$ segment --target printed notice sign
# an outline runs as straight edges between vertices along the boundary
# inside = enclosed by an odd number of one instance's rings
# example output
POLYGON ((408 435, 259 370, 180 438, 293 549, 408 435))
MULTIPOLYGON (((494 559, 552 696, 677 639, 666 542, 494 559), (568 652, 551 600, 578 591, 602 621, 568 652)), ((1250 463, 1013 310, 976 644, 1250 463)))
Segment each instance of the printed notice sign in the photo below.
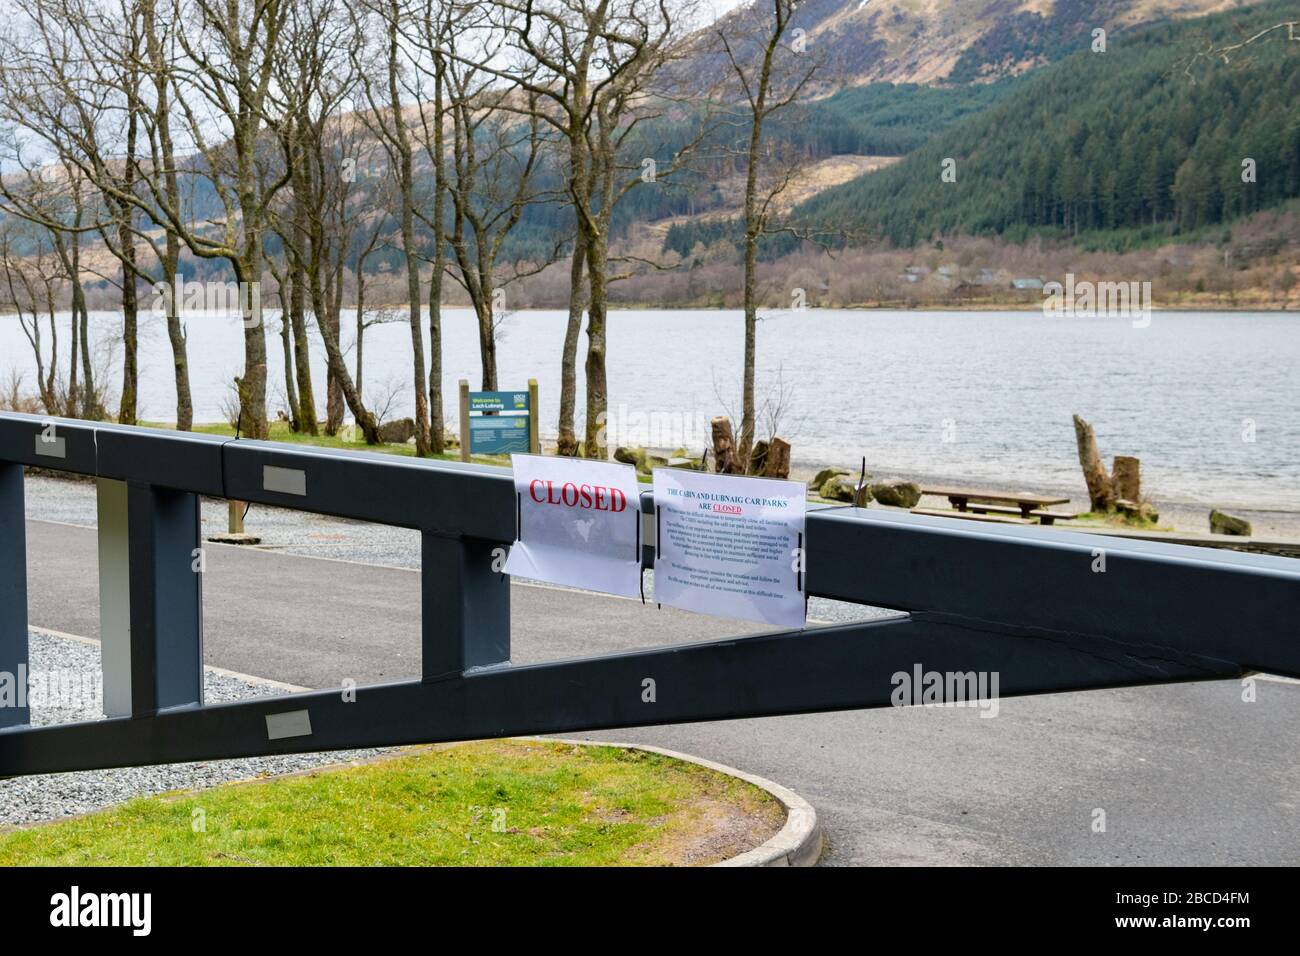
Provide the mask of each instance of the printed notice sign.
POLYGON ((802 482, 727 476, 675 469, 654 470, 656 516, 655 601, 684 609, 793 627, 804 627, 806 620, 801 551, 806 511, 806 490, 802 482))
POLYGON ((632 597, 640 595, 640 491, 633 466, 563 457, 512 455, 512 460, 518 504, 518 539, 512 547, 504 569, 506 573, 552 583, 632 597))

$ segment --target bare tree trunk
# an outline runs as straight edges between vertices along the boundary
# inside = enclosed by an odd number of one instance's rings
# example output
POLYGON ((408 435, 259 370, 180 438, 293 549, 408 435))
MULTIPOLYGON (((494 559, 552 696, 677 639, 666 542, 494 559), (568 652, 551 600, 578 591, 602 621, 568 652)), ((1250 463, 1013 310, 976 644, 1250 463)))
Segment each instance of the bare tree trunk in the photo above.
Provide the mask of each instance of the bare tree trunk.
POLYGON ((254 314, 252 304, 255 300, 254 288, 260 290, 261 264, 261 232, 254 232, 256 239, 248 243, 249 248, 242 263, 237 264, 236 275, 248 291, 243 315, 244 337, 244 373, 240 380, 240 432, 244 437, 265 440, 269 434, 266 409, 267 357, 265 334, 260 313, 254 314))
POLYGON ((181 303, 176 285, 178 272, 177 265, 179 258, 179 240, 170 230, 166 238, 167 250, 162 265, 163 280, 167 289, 173 290, 173 294, 166 296, 167 310, 166 320, 168 336, 172 351, 176 397, 176 409, 177 429, 183 431, 193 430, 193 404, 189 378, 186 336, 180 318, 181 303))
MULTIPOLYGON (((133 231, 134 207, 127 203, 120 203, 118 229, 119 256, 122 264, 122 298, 124 347, 122 392, 118 418, 120 424, 137 424, 139 375, 138 360, 138 326, 137 255, 133 231)), ((136 146, 140 113, 136 99, 137 73, 133 68, 130 73, 132 80, 128 90, 126 149, 123 186, 125 191, 133 192, 135 188, 136 146)))
POLYGON ((46 308, 49 322, 51 341, 51 353, 48 371, 43 391, 45 404, 50 414, 58 416, 59 410, 56 387, 58 364, 58 337, 53 289, 47 285, 46 300, 46 308))
POLYGON ((398 88, 398 74, 401 56, 398 39, 398 11, 395 3, 388 23, 389 35, 387 74, 392 120, 392 140, 398 165, 398 182, 401 208, 400 223, 407 278, 407 296, 413 356, 416 455, 423 457, 430 454, 430 424, 426 389, 426 374, 421 312, 422 304, 414 225, 413 167, 412 152, 398 88))
POLYGON ((310 364, 310 343, 305 319, 307 278, 304 264, 300 255, 291 252, 291 265, 287 276, 290 286, 289 313, 294 351, 294 366, 297 383, 297 402, 295 413, 299 430, 310 435, 318 435, 317 413, 310 364))
POLYGON ((281 315, 280 333, 281 362, 285 383, 288 423, 292 433, 298 433, 300 429, 298 410, 298 399, 293 361, 291 321, 289 305, 289 269, 287 263, 284 272, 277 269, 272 259, 267 265, 276 282, 281 315))
POLYGON ((77 416, 78 401, 77 397, 78 379, 78 358, 80 337, 77 317, 74 313, 70 318, 70 335, 71 333, 69 364, 69 382, 67 394, 65 398, 63 414, 67 417, 72 418, 77 416))
MULTIPOLYGON (((326 293, 325 298, 328 310, 328 320, 337 340, 341 337, 341 316, 345 261, 348 243, 344 237, 339 243, 332 270, 327 273, 326 293)), ((329 371, 327 385, 327 434, 336 435, 342 426, 346 404, 341 388, 341 384, 333 374, 329 371)), ((346 213, 346 199, 344 205, 346 213)))
MULTIPOLYGON (((133 266, 135 256, 134 241, 129 225, 120 226, 119 240, 123 258, 122 281, 123 337, 123 377, 118 419, 120 424, 132 425, 137 423, 138 403, 138 297, 136 285, 136 276, 133 266)), ((129 216, 131 211, 127 210, 123 213, 129 216)))
MULTIPOLYGON (((362 431, 367 444, 379 444, 378 423, 374 416, 362 403, 345 363, 337 335, 330 323, 317 321, 326 350, 328 367, 338 381, 342 395, 362 431)), ((317 284, 312 283, 311 291, 313 309, 319 314, 328 311, 323 294, 317 284)))
POLYGON ((80 323, 82 378, 82 417, 91 420, 100 420, 103 416, 99 403, 95 385, 90 343, 88 309, 85 301, 84 292, 79 281, 73 283, 73 319, 80 323))
POLYGON ((757 245, 763 226, 757 207, 757 177, 762 126, 762 101, 765 96, 768 73, 764 69, 758 104, 753 117, 748 155, 745 201, 745 233, 743 296, 744 320, 744 345, 741 431, 739 440, 738 457, 741 462, 749 462, 756 430, 755 376, 757 299, 756 278, 757 245))
POLYGON ((475 304, 478 324, 482 375, 482 390, 487 391, 495 391, 498 387, 498 380, 495 345, 494 312, 492 294, 492 272, 480 272, 480 294, 475 304))
POLYGON ((81 361, 82 394, 81 417, 90 420, 99 420, 103 418, 103 409, 100 408, 94 382, 93 360, 89 335, 89 321, 84 289, 80 280, 80 234, 74 233, 69 236, 69 255, 72 275, 71 279, 72 323, 79 326, 81 361))
MULTIPOLYGON (((341 384, 332 370, 327 367, 327 392, 325 433, 331 436, 336 435, 342 426, 346 403, 343 396, 341 384)), ((327 322, 336 338, 340 335, 341 325, 339 312, 331 309, 321 321, 327 322)))
POLYGON ((1101 460, 1092 426, 1076 414, 1073 418, 1080 463, 1087 486, 1092 512, 1108 512, 1114 509, 1114 493, 1110 479, 1101 460))
POLYGON ((745 252, 744 295, 744 343, 741 430, 738 453, 739 460, 748 462, 755 438, 756 424, 755 373, 756 351, 756 294, 755 289, 756 237, 747 236, 745 252))
POLYGON ((291 430, 296 433, 301 430, 298 414, 298 400, 294 372, 289 313, 284 307, 284 299, 281 295, 282 312, 280 333, 283 365, 286 387, 286 398, 288 405, 289 422, 291 430))
POLYGON ((69 386, 65 404, 66 410, 65 414, 69 417, 77 417, 78 401, 77 395, 78 387, 78 356, 81 346, 81 337, 79 317, 74 308, 70 318, 70 326, 71 340, 69 362, 69 386))
POLYGON ((443 87, 445 70, 441 56, 436 62, 435 81, 434 142, 434 190, 433 224, 434 258, 429 293, 429 307, 430 367, 428 379, 430 434, 430 449, 433 454, 441 454, 445 451, 444 410, 442 392, 442 341, 441 308, 442 284, 446 261, 445 238, 445 212, 444 115, 443 87))
MULTIPOLYGON (((154 0, 141 0, 140 8, 146 57, 155 92, 151 142, 158 150, 164 167, 158 179, 169 204, 178 205, 180 194, 172 134, 171 99, 172 82, 158 33, 158 22, 154 0)), ((168 336, 172 351, 176 397, 177 430, 190 431, 193 424, 193 405, 189 378, 186 334, 180 319, 181 290, 177 288, 178 269, 180 256, 180 237, 171 225, 166 225, 161 262, 163 282, 171 292, 166 298, 167 310, 166 320, 168 336)))
POLYGON ((607 240, 604 232, 591 236, 588 248, 588 265, 590 296, 587 327, 588 345, 585 367, 586 387, 586 416, 584 440, 584 458, 603 460, 608 457, 604 441, 608 399, 606 370, 607 260, 607 240))
POLYGON ((583 279, 587 251, 582 225, 580 221, 575 235, 571 266, 569 309, 562 354, 561 385, 557 455, 575 457, 579 449, 575 428, 576 396, 576 356, 585 301, 583 279))
POLYGON ((355 390, 359 401, 363 401, 364 339, 365 325, 364 314, 365 288, 365 281, 363 273, 365 259, 359 260, 356 280, 357 286, 355 309, 355 359, 356 365, 355 380, 355 390))

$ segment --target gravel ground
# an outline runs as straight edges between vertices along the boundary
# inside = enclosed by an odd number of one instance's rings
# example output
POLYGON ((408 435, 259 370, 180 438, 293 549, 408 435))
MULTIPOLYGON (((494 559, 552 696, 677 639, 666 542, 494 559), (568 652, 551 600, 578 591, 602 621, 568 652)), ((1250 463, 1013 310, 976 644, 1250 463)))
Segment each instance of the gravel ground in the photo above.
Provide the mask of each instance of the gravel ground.
MULTIPOLYGON (((382 753, 374 750, 365 750, 241 759, 19 777, 0 780, 0 826, 53 820, 99 809, 139 796, 169 791, 205 788, 225 782, 283 773, 382 753)), ((78 691, 50 701, 51 707, 33 707, 33 723, 43 725, 101 718, 99 686, 100 651, 95 644, 34 632, 30 636, 30 672, 57 675, 58 685, 78 691)), ((208 669, 205 674, 205 697, 209 703, 285 693, 277 687, 236 678, 208 669)))

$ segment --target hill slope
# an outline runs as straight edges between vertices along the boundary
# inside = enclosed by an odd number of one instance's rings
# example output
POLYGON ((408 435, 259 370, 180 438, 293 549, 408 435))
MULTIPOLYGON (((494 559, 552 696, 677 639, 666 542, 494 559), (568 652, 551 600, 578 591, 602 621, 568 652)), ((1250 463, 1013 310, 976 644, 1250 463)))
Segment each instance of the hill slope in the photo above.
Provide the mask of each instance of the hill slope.
MULTIPOLYGON (((825 61, 820 76, 832 87, 876 82, 953 83, 1017 75, 1089 44, 1093 28, 1105 28, 1111 35, 1139 24, 1197 16, 1243 6, 1238 0, 807 0, 794 15, 793 29, 803 30, 809 48, 825 61)), ((770 3, 762 1, 735 11, 721 21, 721 29, 740 29, 755 18, 769 16, 770 3)))
POLYGON ((1147 230, 1187 232, 1272 206, 1300 194, 1300 48, 1281 30, 1243 50, 1228 63, 1196 55, 1210 44, 1235 43, 1263 27, 1295 17, 1294 2, 1272 2, 1253 8, 1129 34, 1103 53, 1082 52, 1034 73, 992 107, 943 131, 895 166, 823 192, 795 210, 796 221, 881 236, 903 246, 945 233, 1000 234, 1016 240, 1032 231, 1147 230), (956 182, 941 182, 942 163, 955 159, 956 182), (1253 160, 1257 181, 1243 182, 1243 161, 1253 160))

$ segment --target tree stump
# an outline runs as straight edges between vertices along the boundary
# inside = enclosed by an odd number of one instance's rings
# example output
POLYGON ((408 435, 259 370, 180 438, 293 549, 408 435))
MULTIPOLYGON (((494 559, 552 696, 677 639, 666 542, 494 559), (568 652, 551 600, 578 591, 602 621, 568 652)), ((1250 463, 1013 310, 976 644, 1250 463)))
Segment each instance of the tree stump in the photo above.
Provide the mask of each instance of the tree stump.
POLYGON ((1138 503, 1141 499, 1140 461, 1137 457, 1116 455, 1113 460, 1111 479, 1112 492, 1116 499, 1122 499, 1138 503))
POLYGON ((1079 460, 1087 487, 1092 511, 1105 513, 1112 511, 1115 497, 1110 478, 1107 474, 1097 447, 1094 430, 1091 425, 1075 414, 1073 420, 1076 436, 1079 460))
POLYGON ((726 416, 719 416, 712 419, 711 423, 712 441, 715 465, 715 472, 721 474, 736 474, 736 462, 735 457, 736 451, 734 435, 731 422, 726 416))
POLYGON ((774 436, 768 444, 761 473, 765 477, 788 479, 790 471, 791 447, 786 440, 774 436))

